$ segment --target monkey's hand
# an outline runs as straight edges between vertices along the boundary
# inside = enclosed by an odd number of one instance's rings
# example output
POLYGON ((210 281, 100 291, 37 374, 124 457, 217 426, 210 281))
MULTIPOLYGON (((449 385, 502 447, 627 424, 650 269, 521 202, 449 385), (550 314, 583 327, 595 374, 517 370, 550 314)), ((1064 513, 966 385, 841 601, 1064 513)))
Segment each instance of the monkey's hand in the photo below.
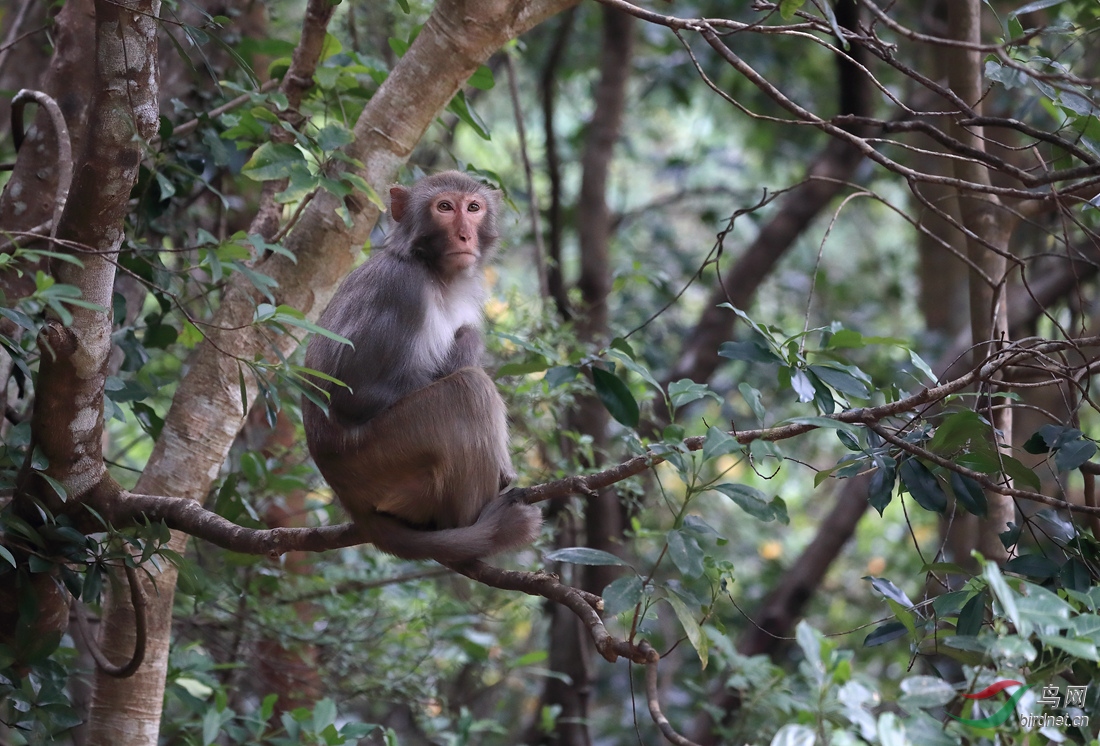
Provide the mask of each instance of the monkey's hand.
POLYGON ((447 360, 448 373, 464 367, 481 367, 482 359, 484 352, 484 344, 480 329, 476 326, 468 324, 461 327, 456 331, 454 341, 447 360))

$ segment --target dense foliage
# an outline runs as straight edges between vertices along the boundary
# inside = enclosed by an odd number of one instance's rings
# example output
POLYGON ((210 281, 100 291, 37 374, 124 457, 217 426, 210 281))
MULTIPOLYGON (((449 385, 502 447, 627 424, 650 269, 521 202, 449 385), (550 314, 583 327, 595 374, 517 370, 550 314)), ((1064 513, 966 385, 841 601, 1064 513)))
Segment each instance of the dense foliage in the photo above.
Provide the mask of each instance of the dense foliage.
MULTIPOLYGON (((636 19, 625 116, 607 173, 606 329, 592 331, 588 289, 588 155, 598 115, 606 10, 591 2, 566 11, 496 53, 439 115, 397 179, 457 166, 502 189, 507 201, 506 236, 487 311, 491 362, 510 409, 521 486, 594 473, 642 455, 651 466, 616 482, 612 502, 623 529, 608 541, 592 528, 593 493, 549 500, 544 540, 502 563, 553 572, 604 597, 603 620, 616 639, 646 640, 661 654, 660 703, 676 730, 723 743, 1093 743, 1100 723, 1100 556, 1094 397, 1100 107, 1094 93, 1100 7, 1085 0, 985 4, 980 53, 989 155, 943 124, 955 102, 933 38, 949 35, 943 2, 882 10, 862 2, 859 28, 840 27, 838 2, 687 3, 655 9, 682 18, 727 18, 738 58, 765 81, 758 84, 694 27, 636 19), (965 247, 982 229, 966 220, 967 194, 998 194, 1014 224, 1002 244, 982 232, 983 253, 1008 257, 1006 269, 988 270, 965 247), (986 272, 1007 296, 1006 325, 972 337, 966 276, 986 272), (836 57, 846 49, 872 77, 870 110, 846 111, 836 57), (834 189, 783 243, 775 229, 821 183, 834 189), (691 345, 712 313, 727 326, 707 368, 691 345), (748 289, 727 284, 758 244, 773 258, 748 289), (985 168, 987 190, 945 194, 971 177, 950 171, 952 158, 985 168), (847 173, 821 175, 810 168, 840 143, 854 151, 847 173), (829 125, 802 126, 767 85, 829 125), (597 408, 607 424, 586 429, 585 408, 597 408), (1017 687, 966 699, 1008 679, 1017 687)), ((96 513, 94 530, 38 500, 29 512, 10 501, 1 514, 0 715, 6 743, 59 743, 80 738, 92 665, 70 614, 96 616, 107 593, 126 594, 121 568, 179 568, 161 742, 190 743, 560 743, 575 714, 547 695, 548 683, 571 681, 554 654, 585 660, 584 709, 593 743, 655 742, 641 665, 606 662, 541 599, 470 583, 429 563, 402 563, 363 546, 269 558, 194 541, 177 551, 164 521, 121 526, 96 513)), ((361 160, 347 154, 356 120, 423 29, 428 3, 339 4, 310 87, 295 107, 277 85, 290 68, 302 21, 298 6, 273 2, 259 21, 243 8, 163 6, 160 133, 144 150, 116 265, 102 458, 123 490, 136 487, 185 375, 232 281, 247 280, 256 300, 251 324, 276 337, 323 333, 310 313, 286 304, 262 260, 293 256, 285 239, 313 200, 337 197, 331 219, 352 225, 355 201, 385 207, 361 160), (273 194, 280 227, 267 237, 250 224, 265 187, 273 194)), ((299 409, 302 396, 321 402, 298 352, 254 357, 226 347, 251 413, 203 504, 243 528, 329 526, 345 520, 304 449, 299 409)), ((0 492, 18 495, 33 472, 65 503, 70 496, 31 437, 44 325, 90 305, 77 286, 57 281, 58 263, 81 267, 80 251, 8 227, 0 267, 11 279, 0 309, 8 417, 0 427, 0 492)))

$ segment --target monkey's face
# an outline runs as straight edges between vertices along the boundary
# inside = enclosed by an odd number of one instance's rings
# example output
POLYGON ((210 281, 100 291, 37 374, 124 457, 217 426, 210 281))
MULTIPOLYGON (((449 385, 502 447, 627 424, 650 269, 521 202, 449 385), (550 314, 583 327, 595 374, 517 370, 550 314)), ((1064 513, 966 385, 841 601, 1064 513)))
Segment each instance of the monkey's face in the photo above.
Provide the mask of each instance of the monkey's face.
POLYGON ((455 275, 475 267, 481 259, 482 251, 480 236, 480 228, 488 213, 489 206, 486 199, 478 193, 456 192, 441 192, 431 199, 429 210, 436 234, 441 240, 439 260, 441 270, 445 276, 455 275))

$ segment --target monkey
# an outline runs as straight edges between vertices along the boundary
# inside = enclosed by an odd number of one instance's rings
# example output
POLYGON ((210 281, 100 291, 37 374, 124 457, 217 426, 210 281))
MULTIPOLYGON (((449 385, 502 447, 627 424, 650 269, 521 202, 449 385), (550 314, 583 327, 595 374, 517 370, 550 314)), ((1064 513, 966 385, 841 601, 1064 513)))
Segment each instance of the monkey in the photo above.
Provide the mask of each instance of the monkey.
POLYGON ((351 341, 352 346, 315 333, 306 347, 305 366, 341 381, 343 386, 318 378, 317 386, 328 395, 328 414, 304 397, 302 412, 309 451, 320 471, 352 519, 381 551, 406 559, 433 559, 445 563, 460 563, 529 544, 537 538, 542 523, 539 508, 499 494, 515 477, 509 451, 505 403, 480 363, 484 352, 483 307, 486 296, 484 269, 498 242, 499 193, 462 173, 450 171, 423 178, 409 188, 394 186, 390 191, 393 230, 365 262, 347 276, 319 320, 319 325, 351 341))

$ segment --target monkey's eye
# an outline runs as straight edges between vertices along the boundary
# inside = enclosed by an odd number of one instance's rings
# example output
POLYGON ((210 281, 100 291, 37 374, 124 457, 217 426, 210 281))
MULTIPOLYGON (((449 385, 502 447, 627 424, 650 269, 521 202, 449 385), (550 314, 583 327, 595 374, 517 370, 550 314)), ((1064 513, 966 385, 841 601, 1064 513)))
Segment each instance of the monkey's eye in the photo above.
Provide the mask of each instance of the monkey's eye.
POLYGON ((448 201, 442 201, 437 204, 437 209, 442 212, 449 212, 454 209, 452 204, 448 201))
POLYGON ((472 202, 468 205, 467 210, 469 212, 479 212, 481 209, 481 205, 476 202, 472 202))

